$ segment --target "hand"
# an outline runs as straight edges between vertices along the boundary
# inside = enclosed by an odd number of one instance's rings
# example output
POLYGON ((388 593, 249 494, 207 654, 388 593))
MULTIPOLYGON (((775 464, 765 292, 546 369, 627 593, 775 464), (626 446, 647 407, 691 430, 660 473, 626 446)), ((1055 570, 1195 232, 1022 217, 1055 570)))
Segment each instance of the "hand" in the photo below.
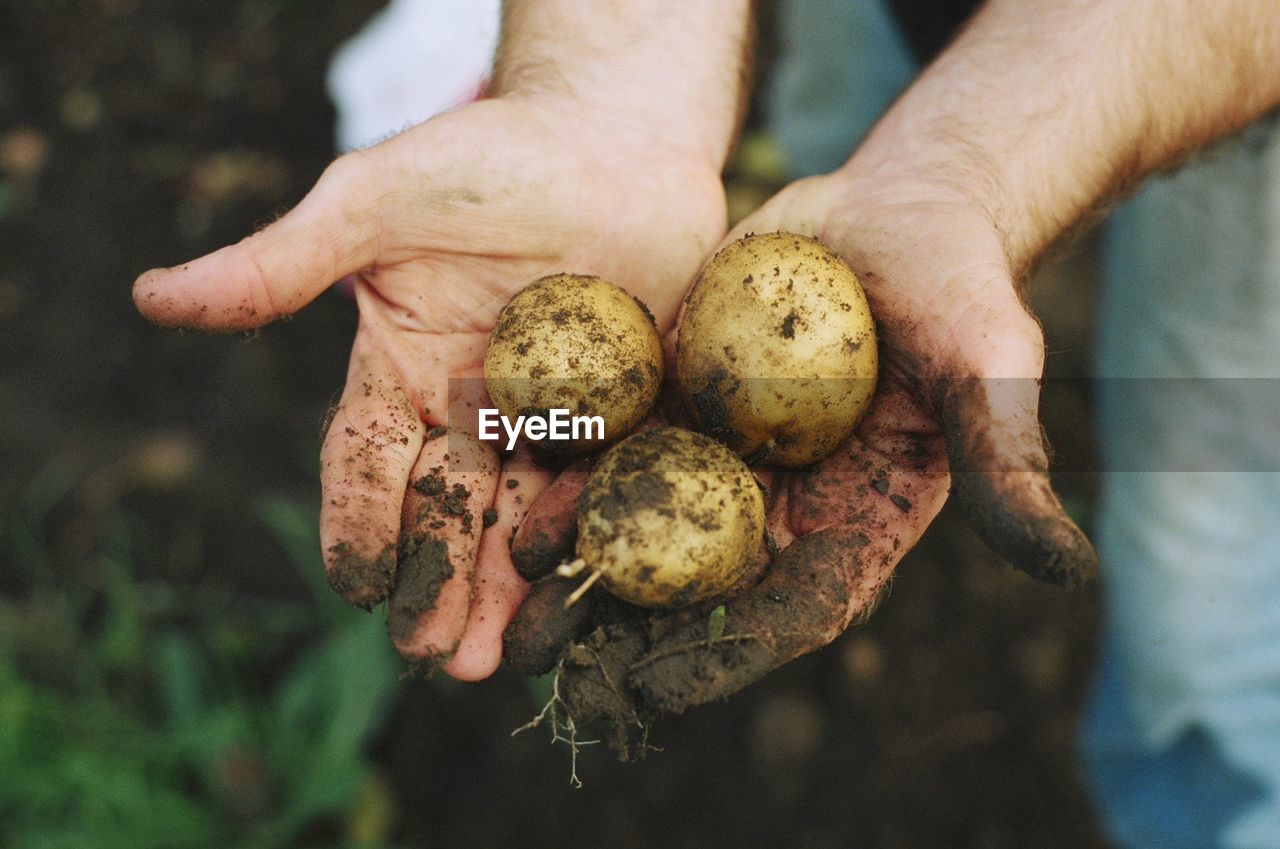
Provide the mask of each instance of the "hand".
MULTIPOLYGON (((781 552, 757 586, 728 603, 721 633, 710 640, 705 610, 609 626, 565 653, 561 690, 581 718, 605 716, 625 727, 651 711, 672 712, 729 695, 787 660, 826 644, 873 610, 901 557, 915 544, 953 487, 972 525, 996 551, 1033 575, 1068 586, 1089 577, 1097 561, 1091 545, 1067 516, 1050 488, 1037 411, 1044 342, 1038 325, 1021 303, 998 232, 981 206, 957 189, 861 173, 849 166, 835 174, 797 182, 780 193, 727 237, 782 229, 815 236, 847 260, 863 283, 878 324, 881 365, 877 395, 852 437, 832 456, 805 470, 762 472, 771 496, 769 527, 781 552)), ((560 491, 557 505, 536 504, 516 540, 519 558, 539 527, 556 527, 551 513, 574 501, 560 491)))
POLYGON ((623 286, 647 303, 663 329, 673 322, 681 294, 724 227, 724 200, 716 162, 702 160, 647 133, 593 118, 586 109, 548 99, 507 97, 479 102, 431 120, 377 146, 338 158, 294 211, 244 241, 178 267, 147 272, 134 284, 137 307, 156 323, 217 331, 252 329, 296 312, 341 277, 353 275, 360 318, 345 388, 321 450, 321 535, 330 583, 352 603, 367 608, 390 599, 390 631, 398 649, 408 658, 438 664, 458 679, 485 678, 500 661, 500 635, 528 588, 511 566, 506 540, 550 475, 519 452, 503 463, 487 446, 463 436, 436 438, 447 423, 450 379, 477 378, 458 385, 479 387, 485 347, 497 313, 514 293, 539 276, 562 271, 598 274, 623 286), (489 507, 497 508, 497 522, 482 530, 489 507))

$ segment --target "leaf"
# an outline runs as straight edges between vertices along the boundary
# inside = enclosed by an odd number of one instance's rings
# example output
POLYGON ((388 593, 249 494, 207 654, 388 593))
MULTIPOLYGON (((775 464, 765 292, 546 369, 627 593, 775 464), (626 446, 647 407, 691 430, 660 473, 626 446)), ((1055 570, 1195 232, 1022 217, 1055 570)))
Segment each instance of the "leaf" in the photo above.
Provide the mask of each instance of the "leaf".
POLYGON ((708 639, 708 643, 713 643, 719 639, 723 633, 725 625, 725 606, 722 604, 714 608, 709 615, 707 625, 708 639))
POLYGON ((284 777, 290 794, 279 817, 267 830, 274 834, 294 833, 317 818, 346 812, 368 776, 367 745, 384 720, 398 686, 401 662, 387 639, 384 626, 373 618, 359 617, 333 633, 295 665, 276 696, 268 737, 269 757, 284 777))
POLYGON ((151 651, 154 674, 164 712, 171 723, 181 725, 191 722, 204 711, 207 698, 203 681, 210 677, 203 658, 189 637, 178 632, 162 633, 153 640, 151 651))
POLYGON ((325 578, 323 557, 319 543, 318 514, 313 510, 304 509, 289 499, 279 495, 269 495, 258 500, 255 505, 255 512, 258 518, 274 535, 284 550, 290 562, 308 586, 318 613, 330 624, 350 621, 351 609, 329 587, 325 578))

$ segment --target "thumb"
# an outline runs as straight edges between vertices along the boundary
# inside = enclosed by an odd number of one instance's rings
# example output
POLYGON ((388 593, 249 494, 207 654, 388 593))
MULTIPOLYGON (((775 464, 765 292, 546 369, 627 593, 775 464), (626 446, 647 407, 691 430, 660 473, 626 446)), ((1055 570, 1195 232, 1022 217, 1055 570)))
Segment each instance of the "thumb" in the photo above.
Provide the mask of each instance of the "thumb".
POLYGON ((965 362, 948 371, 955 376, 942 380, 938 394, 955 495, 970 525, 997 554, 1034 577, 1072 588, 1087 582, 1097 569, 1097 555, 1090 541, 1066 512, 1050 484, 1048 451, 1038 417, 1040 382, 1043 366, 1043 337, 1037 322, 1024 310, 1010 286, 1007 302, 977 304, 970 319, 956 328, 956 350, 965 352, 965 362))
POLYGON ((368 267, 374 262, 377 237, 376 189, 367 155, 349 154, 333 162, 298 206, 269 226, 239 242, 182 265, 144 272, 134 283, 133 299, 141 314, 157 324, 215 331, 232 331, 256 328, 299 310, 339 278, 368 267))

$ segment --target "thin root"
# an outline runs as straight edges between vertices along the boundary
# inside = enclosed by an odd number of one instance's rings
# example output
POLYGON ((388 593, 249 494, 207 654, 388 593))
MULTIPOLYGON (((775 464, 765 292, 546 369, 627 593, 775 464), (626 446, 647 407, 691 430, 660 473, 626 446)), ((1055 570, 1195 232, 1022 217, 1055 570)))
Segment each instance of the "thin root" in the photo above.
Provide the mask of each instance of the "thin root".
POLYGON ((711 648, 717 645, 745 642, 760 642, 770 653, 776 653, 772 644, 773 640, 780 637, 809 637, 813 636, 810 632, 796 631, 785 631, 771 634, 771 640, 756 633, 749 632, 724 635, 711 639, 702 639, 672 646, 650 653, 628 667, 628 672, 634 672, 667 658, 695 650, 711 648))
POLYGON ((577 602, 603 574, 601 571, 595 571, 589 577, 584 580, 582 584, 573 591, 566 599, 563 606, 567 609, 577 602))
POLYGON ((562 577, 571 578, 577 575, 586 568, 586 562, 582 557, 575 560, 563 563, 556 568, 556 574, 562 577))
POLYGON ((571 766, 570 783, 575 789, 583 786, 576 769, 579 747, 601 743, 599 739, 587 740, 578 740, 576 724, 560 694, 560 678, 563 667, 557 667, 553 681, 553 691, 551 697, 540 713, 529 722, 513 731, 511 736, 536 728, 545 721, 549 722, 552 734, 551 741, 553 745, 558 742, 568 744, 571 754, 571 766))

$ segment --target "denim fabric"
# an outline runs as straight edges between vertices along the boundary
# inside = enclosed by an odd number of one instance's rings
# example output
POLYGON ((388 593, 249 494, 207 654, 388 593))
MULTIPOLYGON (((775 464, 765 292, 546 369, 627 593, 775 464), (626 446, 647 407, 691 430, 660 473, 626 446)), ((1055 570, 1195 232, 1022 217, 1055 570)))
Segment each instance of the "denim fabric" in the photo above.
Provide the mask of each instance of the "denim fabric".
POLYGON ((1261 779, 1229 761, 1212 733, 1194 721, 1163 744, 1143 745, 1146 729, 1133 713, 1126 675, 1119 668, 1116 652, 1107 646, 1100 660, 1080 748, 1097 810, 1108 835, 1118 846, 1169 849, 1203 849, 1220 846, 1230 824, 1266 798, 1266 788, 1261 779))
POLYGON ((778 24, 781 43, 778 60, 765 96, 770 128, 781 145, 792 173, 798 177, 828 172, 840 166, 878 118, 909 83, 915 73, 915 63, 892 18, 880 0, 790 0, 779 5, 778 24))
POLYGON ((1280 134, 1274 120, 1261 122, 1168 177, 1154 179, 1109 223, 1097 361, 1099 382, 1099 422, 1105 460, 1114 470, 1104 480, 1098 539, 1103 557, 1106 640, 1101 668, 1085 713, 1080 743, 1100 811, 1120 845, 1257 849, 1280 846, 1280 134))

